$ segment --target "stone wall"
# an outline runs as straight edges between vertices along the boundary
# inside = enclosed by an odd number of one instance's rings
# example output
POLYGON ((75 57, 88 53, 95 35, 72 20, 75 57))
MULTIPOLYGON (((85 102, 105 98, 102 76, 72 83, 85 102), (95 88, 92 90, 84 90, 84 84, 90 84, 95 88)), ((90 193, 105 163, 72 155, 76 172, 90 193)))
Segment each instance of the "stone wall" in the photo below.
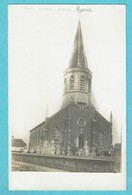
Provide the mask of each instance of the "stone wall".
POLYGON ((74 172, 118 172, 116 171, 115 170, 115 163, 113 159, 103 158, 89 158, 66 156, 59 156, 41 155, 37 154, 21 153, 12 153, 12 160, 17 161, 39 165, 54 168, 66 170, 74 172))

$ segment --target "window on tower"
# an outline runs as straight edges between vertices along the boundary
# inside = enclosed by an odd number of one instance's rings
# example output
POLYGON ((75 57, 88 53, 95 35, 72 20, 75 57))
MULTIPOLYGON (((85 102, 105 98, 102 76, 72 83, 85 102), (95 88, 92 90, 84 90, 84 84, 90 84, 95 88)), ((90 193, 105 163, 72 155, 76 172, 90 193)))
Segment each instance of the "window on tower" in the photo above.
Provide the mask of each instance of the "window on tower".
POLYGON ((73 74, 70 78, 70 90, 74 90, 74 82, 75 80, 73 74))
POLYGON ((80 79, 80 91, 85 91, 85 79, 83 75, 82 75, 80 79))

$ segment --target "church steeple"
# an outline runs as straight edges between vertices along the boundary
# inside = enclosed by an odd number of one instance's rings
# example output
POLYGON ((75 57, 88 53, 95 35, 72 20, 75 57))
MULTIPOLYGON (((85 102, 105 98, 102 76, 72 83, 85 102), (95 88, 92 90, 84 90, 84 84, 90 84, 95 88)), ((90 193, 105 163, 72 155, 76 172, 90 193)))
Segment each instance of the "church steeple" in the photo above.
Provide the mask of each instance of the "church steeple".
POLYGON ((112 111, 111 110, 110 117, 110 122, 112 125, 112 119, 113 121, 112 117, 113 119, 112 115, 112 111))
POLYGON ((77 29, 75 38, 74 43, 72 56, 70 61, 69 66, 71 68, 86 68, 86 69, 88 68, 87 61, 84 51, 83 41, 81 27, 80 21, 79 21, 77 29))
POLYGON ((61 107, 64 107, 70 104, 72 98, 72 102, 77 105, 89 106, 93 106, 91 102, 91 87, 92 77, 92 73, 88 68, 87 60, 85 54, 84 50, 82 34, 80 21, 79 21, 76 33, 74 42, 72 55, 71 58, 68 69, 65 71, 64 76, 64 87, 63 106, 61 107))

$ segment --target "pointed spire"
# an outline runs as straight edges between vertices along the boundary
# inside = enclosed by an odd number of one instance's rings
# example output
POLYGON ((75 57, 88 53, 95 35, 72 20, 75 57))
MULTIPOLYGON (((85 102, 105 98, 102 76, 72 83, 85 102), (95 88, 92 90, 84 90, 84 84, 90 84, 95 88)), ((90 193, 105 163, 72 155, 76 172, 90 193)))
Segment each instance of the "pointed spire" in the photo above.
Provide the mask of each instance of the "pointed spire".
POLYGON ((48 103, 47 105, 45 115, 45 123, 44 130, 48 130, 48 125, 49 118, 48 114, 49 116, 48 111, 48 103))
POLYGON ((112 123, 112 112, 111 110, 110 117, 110 123, 112 123))
POLYGON ((79 21, 76 34, 74 42, 73 51, 72 57, 71 58, 69 67, 71 68, 75 68, 79 67, 80 68, 86 68, 87 70, 88 66, 87 61, 84 50, 83 44, 83 40, 82 36, 81 27, 80 21, 79 21))

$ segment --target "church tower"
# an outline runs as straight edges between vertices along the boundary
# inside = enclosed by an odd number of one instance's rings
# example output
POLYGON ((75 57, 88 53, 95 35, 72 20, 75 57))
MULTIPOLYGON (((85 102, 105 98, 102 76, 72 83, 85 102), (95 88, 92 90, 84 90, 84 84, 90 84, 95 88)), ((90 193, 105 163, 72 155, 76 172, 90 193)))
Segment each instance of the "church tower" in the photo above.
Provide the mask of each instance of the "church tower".
POLYGON ((69 65, 68 69, 64 72, 64 85, 63 104, 63 108, 67 106, 69 104, 75 104, 82 107, 93 106, 91 102, 91 90, 92 76, 92 72, 88 69, 88 65, 84 50, 82 34, 81 30, 81 26, 80 21, 79 21, 75 38, 74 42, 73 51, 69 65))

